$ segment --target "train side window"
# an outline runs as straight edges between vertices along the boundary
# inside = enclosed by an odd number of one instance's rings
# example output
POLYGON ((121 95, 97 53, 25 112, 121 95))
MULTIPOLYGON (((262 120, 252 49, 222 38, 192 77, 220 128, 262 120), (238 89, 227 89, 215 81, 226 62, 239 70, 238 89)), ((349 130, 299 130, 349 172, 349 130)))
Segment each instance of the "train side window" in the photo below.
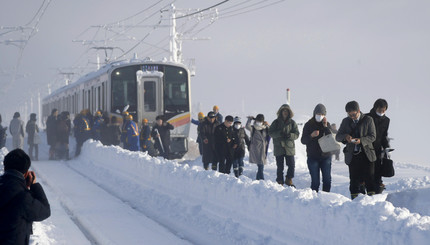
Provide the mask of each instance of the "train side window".
POLYGON ((146 112, 152 112, 156 111, 156 83, 153 81, 145 81, 144 84, 144 107, 146 112))

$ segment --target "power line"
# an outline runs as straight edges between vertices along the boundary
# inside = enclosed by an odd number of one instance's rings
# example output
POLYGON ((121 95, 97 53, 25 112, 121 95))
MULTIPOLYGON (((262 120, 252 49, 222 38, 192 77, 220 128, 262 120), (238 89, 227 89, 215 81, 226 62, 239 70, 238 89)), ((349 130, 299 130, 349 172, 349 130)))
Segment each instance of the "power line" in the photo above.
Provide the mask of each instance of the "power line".
MULTIPOLYGON (((220 17, 218 18, 223 19, 228 18, 236 16, 247 13, 252 12, 268 7, 272 6, 276 4, 278 4, 285 1, 286 0, 279 0, 279 1, 268 4, 260 7, 245 11, 236 14, 228 15, 227 15, 228 13, 220 15, 220 17)), ((230 11, 233 12, 237 12, 235 11, 230 11)), ((263 2, 265 1, 261 1, 263 2)), ((257 4, 260 4, 261 2, 260 3, 257 4)))
POLYGON ((193 13, 178 17, 174 18, 177 19, 179 19, 194 15, 208 10, 212 8, 216 7, 229 1, 230 0, 227 0, 223 1, 219 3, 212 6, 206 8, 199 11, 197 11, 193 13))

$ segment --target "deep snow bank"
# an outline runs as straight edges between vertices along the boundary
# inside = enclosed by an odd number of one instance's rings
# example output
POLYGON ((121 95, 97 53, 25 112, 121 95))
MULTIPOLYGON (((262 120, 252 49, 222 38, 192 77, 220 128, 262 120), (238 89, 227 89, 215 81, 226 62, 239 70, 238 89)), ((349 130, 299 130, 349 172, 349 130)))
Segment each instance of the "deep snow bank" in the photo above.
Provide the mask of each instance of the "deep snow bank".
POLYGON ((271 181, 254 181, 244 176, 239 179, 212 171, 205 171, 200 167, 150 157, 143 153, 126 151, 118 147, 107 147, 91 140, 84 144, 81 156, 76 160, 69 162, 69 166, 90 177, 100 185, 119 196, 164 225, 179 231, 189 240, 197 243, 214 244, 225 242, 232 244, 277 244, 281 243, 296 244, 407 244, 427 244, 430 238, 430 217, 412 213, 403 208, 396 208, 389 202, 385 201, 386 194, 372 197, 362 196, 353 201, 339 194, 331 193, 317 193, 307 189, 284 188, 271 181))

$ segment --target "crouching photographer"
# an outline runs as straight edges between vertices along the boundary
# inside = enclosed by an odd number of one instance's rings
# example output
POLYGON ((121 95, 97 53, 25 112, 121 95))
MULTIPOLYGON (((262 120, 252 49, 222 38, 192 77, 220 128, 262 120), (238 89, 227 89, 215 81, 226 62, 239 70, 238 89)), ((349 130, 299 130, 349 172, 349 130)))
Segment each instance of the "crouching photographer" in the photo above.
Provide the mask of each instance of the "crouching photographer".
POLYGON ((0 244, 29 244, 30 233, 32 235, 32 222, 37 221, 42 221, 50 216, 50 206, 43 189, 39 183, 36 183, 36 177, 33 171, 28 171, 30 167, 31 163, 29 156, 22 149, 15 149, 6 155, 4 159, 4 173, 0 178, 0 244))

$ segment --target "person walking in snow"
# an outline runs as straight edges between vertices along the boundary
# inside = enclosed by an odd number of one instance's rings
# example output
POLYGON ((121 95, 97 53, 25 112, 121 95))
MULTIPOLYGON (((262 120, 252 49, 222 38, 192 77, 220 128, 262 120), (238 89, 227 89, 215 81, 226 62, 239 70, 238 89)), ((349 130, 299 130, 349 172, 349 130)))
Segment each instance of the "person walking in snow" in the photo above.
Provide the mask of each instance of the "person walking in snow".
POLYGON ((219 107, 216 105, 213 106, 213 111, 216 117, 216 122, 217 120, 219 124, 222 124, 223 122, 223 118, 222 114, 219 113, 219 107))
MULTIPOLYGON (((331 129, 332 133, 336 135, 338 132, 337 127, 338 126, 334 123, 331 124, 331 129)), ((337 151, 333 152, 334 157, 335 155, 335 160, 338 161, 339 161, 340 151, 341 150, 335 150, 337 151)))
POLYGON ((75 131, 76 145, 76 149, 75 156, 77 156, 80 154, 83 143, 87 140, 91 138, 91 124, 87 116, 90 114, 89 109, 85 109, 80 112, 80 114, 75 118, 74 123, 76 128, 75 131))
POLYGON ((374 103, 373 107, 370 112, 365 115, 372 117, 375 125, 376 133, 376 138, 373 144, 375 150, 376 158, 374 172, 374 176, 375 190, 376 194, 380 194, 386 188, 382 181, 382 159, 387 152, 388 148, 390 148, 388 137, 388 131, 390 120, 385 114, 388 108, 388 102, 384 99, 377 99, 374 103))
POLYGON ((215 148, 217 153, 217 157, 219 164, 219 172, 226 174, 230 174, 233 160, 233 156, 234 152, 233 146, 235 145, 235 140, 232 125, 234 120, 232 116, 228 115, 223 123, 217 126, 214 133, 215 139, 215 148))
POLYGON ((200 124, 200 136, 202 140, 203 144, 203 151, 202 160, 204 169, 208 171, 210 162, 212 165, 212 170, 217 170, 217 164, 218 160, 215 148, 215 140, 214 136, 215 128, 220 124, 216 120, 216 115, 212 111, 207 114, 205 121, 200 124))
POLYGON ((46 122, 46 128, 47 142, 50 147, 49 150, 49 160, 53 160, 55 157, 56 138, 56 128, 58 116, 58 110, 56 109, 52 109, 51 114, 48 118, 46 122))
POLYGON ((151 130, 149 125, 148 124, 148 118, 147 120, 146 118, 142 120, 142 126, 140 132, 140 141, 141 151, 144 152, 148 152, 149 154, 150 147, 152 143, 151 142, 151 130))
POLYGON ((267 156, 268 146, 270 141, 269 130, 269 125, 264 119, 264 114, 259 114, 255 117, 249 116, 246 124, 246 128, 250 133, 249 160, 250 163, 258 164, 257 165, 258 168, 256 176, 256 180, 264 180, 264 166, 267 162, 267 156), (252 120, 254 120, 254 124, 252 126, 252 120))
POLYGON ((162 115, 161 117, 160 115, 156 117, 156 124, 153 126, 151 134, 155 141, 155 146, 163 157, 166 159, 168 159, 170 155, 170 140, 171 142, 170 134, 170 130, 174 130, 174 126, 169 123, 164 121, 162 115))
POLYGON ((139 151, 140 149, 139 135, 139 131, 137 123, 133 121, 133 119, 132 115, 127 115, 126 118, 126 126, 125 128, 126 132, 126 136, 125 140, 127 147, 126 149, 132 151, 139 151))
POLYGON ((62 112, 58 118, 57 123, 57 131, 56 129, 57 135, 56 156, 56 158, 62 160, 62 159, 67 160, 69 159, 69 141, 70 129, 71 125, 70 124, 69 113, 67 112, 62 112))
POLYGON ((295 140, 298 139, 300 134, 297 126, 296 122, 292 119, 294 115, 289 105, 285 104, 278 109, 277 115, 277 119, 274 120, 269 129, 269 135, 273 138, 274 154, 276 158, 277 168, 277 177, 276 181, 281 185, 286 184, 287 186, 291 186, 295 187, 292 181, 294 177, 295 171, 295 158, 294 160, 295 152, 295 140), (284 158, 286 164, 288 167, 285 182, 284 181, 283 173, 284 169, 284 158))
POLYGON ((7 127, 3 127, 1 124, 2 124, 2 118, 0 113, 0 149, 3 149, 1 148, 5 147, 6 141, 6 137, 7 135, 6 130, 7 132, 7 127))
POLYGON ((349 168, 350 182, 350 187, 349 187, 352 199, 356 198, 360 193, 365 194, 366 190, 368 195, 372 195, 375 194, 374 174, 374 162, 377 160, 373 144, 376 138, 376 129, 372 118, 361 113, 359 105, 356 101, 351 101, 346 104, 345 109, 348 116, 343 119, 336 136, 336 140, 347 145, 344 149, 345 161, 349 168), (365 185, 365 190, 360 190, 360 185, 364 179, 365 185))
POLYGON ((245 147, 250 144, 249 143, 250 141, 248 136, 245 131, 245 130, 242 126, 240 118, 236 116, 234 119, 233 130, 235 140, 236 138, 236 142, 233 147, 234 149, 233 168, 235 176, 238 177, 242 175, 244 167, 244 161, 243 161, 245 154, 245 147))
POLYGON ((26 132, 28 136, 27 140, 29 147, 29 155, 31 160, 39 161, 38 160, 38 155, 39 151, 38 150, 38 146, 40 139, 38 134, 39 130, 38 126, 36 122, 36 114, 31 112, 30 116, 30 120, 27 122, 26 127, 26 132), (33 156, 33 148, 35 151, 35 156, 33 156))
POLYGON ((203 152, 202 147, 203 147, 203 143, 200 137, 200 124, 204 122, 205 118, 205 116, 203 112, 199 112, 198 115, 198 120, 196 120, 192 119, 191 122, 192 123, 197 126, 197 138, 196 142, 198 143, 199 147, 199 152, 201 156, 203 152))
POLYGON ((4 159, 4 173, 0 178, 0 244, 4 245, 9 244, 20 245, 29 244, 32 231, 32 223, 35 221, 42 221, 48 218, 51 214, 50 205, 42 187, 36 180, 35 172, 29 171, 31 161, 28 155, 22 149, 15 149, 7 154, 4 159))
POLYGON ((95 140, 100 140, 101 138, 101 129, 103 126, 103 120, 102 115, 100 111, 97 111, 95 114, 93 121, 92 132, 92 138, 95 140))
POLYGON ((9 129, 12 136, 13 144, 13 149, 18 149, 16 148, 23 149, 24 141, 24 135, 25 137, 24 130, 24 123, 20 118, 20 114, 19 112, 15 112, 13 118, 10 123, 9 129))
POLYGON ((322 152, 321 148, 318 142, 319 139, 325 135, 332 134, 330 125, 327 120, 326 115, 326 107, 322 104, 318 104, 315 108, 313 112, 313 116, 304 126, 301 139, 302 144, 306 145, 307 157, 307 163, 310 175, 311 175, 311 189, 317 192, 319 191, 320 181, 320 170, 322 174, 322 179, 323 185, 322 190, 326 192, 330 192, 331 186, 331 164, 332 166, 331 157, 332 159, 331 152, 326 153, 322 152))
POLYGON ((121 128, 116 116, 112 116, 110 122, 107 127, 108 127, 107 132, 107 145, 113 145, 117 146, 120 144, 121 140, 121 135, 122 133, 121 128))

